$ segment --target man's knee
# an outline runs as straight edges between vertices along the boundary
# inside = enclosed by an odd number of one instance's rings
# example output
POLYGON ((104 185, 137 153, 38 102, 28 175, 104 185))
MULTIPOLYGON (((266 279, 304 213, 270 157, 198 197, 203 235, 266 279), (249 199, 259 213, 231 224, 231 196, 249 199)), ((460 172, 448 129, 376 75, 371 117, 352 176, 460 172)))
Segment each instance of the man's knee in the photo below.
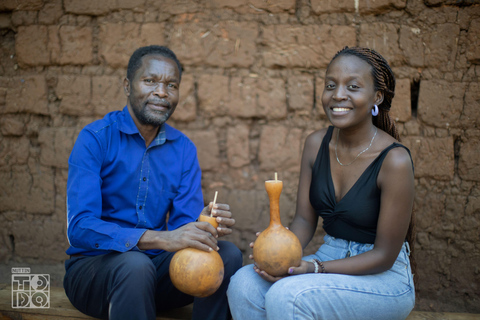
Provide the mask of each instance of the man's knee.
POLYGON ((114 277, 121 281, 133 281, 138 284, 141 284, 138 282, 149 282, 154 283, 155 278, 156 274, 154 265, 149 257, 142 253, 133 251, 133 252, 118 253, 118 258, 117 256, 115 260, 115 264, 113 267, 114 277))

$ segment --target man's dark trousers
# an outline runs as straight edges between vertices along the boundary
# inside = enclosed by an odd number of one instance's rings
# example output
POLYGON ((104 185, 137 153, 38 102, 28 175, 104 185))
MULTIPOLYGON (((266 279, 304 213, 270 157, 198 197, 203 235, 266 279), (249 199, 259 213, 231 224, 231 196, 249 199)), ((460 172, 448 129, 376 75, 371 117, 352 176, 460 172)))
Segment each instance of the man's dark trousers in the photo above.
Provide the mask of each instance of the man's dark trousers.
POLYGON ((170 252, 163 252, 155 257, 136 251, 131 251, 123 253, 112 253, 96 256, 83 256, 73 257, 65 262, 66 272, 64 280, 64 286, 67 296, 75 307, 82 312, 93 317, 113 320, 122 319, 155 319, 157 310, 161 311, 184 306, 194 302, 193 319, 204 320, 218 320, 231 318, 226 293, 230 278, 242 265, 242 255, 239 249, 232 243, 225 241, 218 241, 219 253, 224 263, 225 273, 223 282, 219 289, 211 296, 204 298, 196 298, 178 291, 173 285, 169 277, 169 265, 174 253, 170 252))

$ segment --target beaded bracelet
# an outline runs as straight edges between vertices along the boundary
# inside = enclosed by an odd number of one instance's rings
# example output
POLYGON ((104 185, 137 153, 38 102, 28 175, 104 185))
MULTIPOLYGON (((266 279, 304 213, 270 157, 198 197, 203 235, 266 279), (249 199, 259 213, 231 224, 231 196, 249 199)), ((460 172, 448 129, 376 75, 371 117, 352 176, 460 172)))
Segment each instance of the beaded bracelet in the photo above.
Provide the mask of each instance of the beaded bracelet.
POLYGON ((316 262, 316 273, 318 273, 317 267, 317 263, 321 268, 322 269, 321 273, 326 273, 326 272, 325 268, 323 264, 320 260, 316 259, 312 259, 316 262))
POLYGON ((314 273, 318 273, 319 271, 319 266, 318 261, 317 259, 313 259, 309 261, 312 262, 314 265, 314 273))

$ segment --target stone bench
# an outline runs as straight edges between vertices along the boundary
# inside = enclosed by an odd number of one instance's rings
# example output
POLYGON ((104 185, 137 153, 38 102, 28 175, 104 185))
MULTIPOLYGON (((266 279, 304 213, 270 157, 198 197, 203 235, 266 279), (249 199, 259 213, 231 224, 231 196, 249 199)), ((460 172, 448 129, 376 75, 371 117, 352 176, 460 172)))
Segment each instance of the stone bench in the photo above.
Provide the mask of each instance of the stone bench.
MULTIPOLYGON (((55 287, 50 288, 50 308, 12 308, 12 294, 10 285, 0 284, 0 319, 15 320, 46 319, 52 320, 71 319, 95 319, 80 312, 72 306, 65 294, 63 288, 55 287)), ((413 311, 406 320, 480 320, 480 314, 454 313, 413 311)), ((192 311, 192 304, 185 307, 168 311, 157 315, 157 320, 172 320, 191 319, 192 311)))

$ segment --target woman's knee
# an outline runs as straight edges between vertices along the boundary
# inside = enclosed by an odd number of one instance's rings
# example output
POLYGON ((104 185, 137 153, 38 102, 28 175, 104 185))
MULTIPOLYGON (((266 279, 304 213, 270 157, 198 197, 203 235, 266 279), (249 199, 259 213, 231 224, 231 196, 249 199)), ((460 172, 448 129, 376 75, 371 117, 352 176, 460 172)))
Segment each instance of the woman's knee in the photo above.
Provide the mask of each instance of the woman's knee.
POLYGON ((230 297, 234 297, 239 298, 241 295, 251 293, 252 287, 256 282, 251 280, 253 280, 252 276, 257 276, 253 271, 253 266, 249 265, 239 269, 230 279, 230 283, 226 294, 230 297))

